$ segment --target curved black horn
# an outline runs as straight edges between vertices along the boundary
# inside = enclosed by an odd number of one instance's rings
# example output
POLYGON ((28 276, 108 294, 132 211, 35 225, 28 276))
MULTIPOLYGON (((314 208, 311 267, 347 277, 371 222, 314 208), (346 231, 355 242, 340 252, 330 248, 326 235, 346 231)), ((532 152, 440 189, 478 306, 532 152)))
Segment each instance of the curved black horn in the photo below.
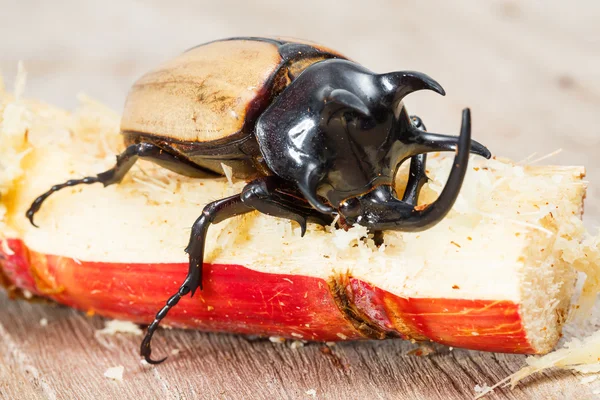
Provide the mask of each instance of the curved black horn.
MULTIPOLYGON (((410 155, 415 155, 432 152, 449 151, 456 151, 460 138, 453 136, 439 134, 427 132, 416 128, 411 131, 411 136, 405 141, 413 146, 410 155)), ((471 140, 470 148, 470 152, 488 159, 490 159, 492 155, 488 148, 476 141, 471 140)))
POLYGON ((380 78, 383 85, 393 97, 393 102, 396 103, 400 101, 409 94, 416 91, 426 89, 431 90, 445 97, 445 91, 439 83, 427 75, 416 71, 400 71, 380 75, 380 78))
POLYGON ((422 210, 414 209, 412 215, 399 224, 403 230, 414 231, 424 230, 434 225, 443 219, 452 208, 459 194, 467 169, 469 157, 469 152, 471 144, 471 128, 470 109, 464 109, 462 116, 462 124, 457 151, 449 177, 444 188, 436 201, 422 210))
POLYGON ((306 173, 301 181, 296 181, 299 189, 311 205, 313 207, 319 211, 326 214, 332 214, 335 210, 330 206, 326 205, 318 198, 317 191, 318 186, 323 176, 319 167, 313 164, 307 167, 306 173))
POLYGON ((355 94, 345 89, 335 89, 325 94, 324 99, 325 103, 325 107, 329 112, 331 114, 341 108, 348 108, 356 111, 365 116, 371 116, 370 111, 366 104, 355 94))

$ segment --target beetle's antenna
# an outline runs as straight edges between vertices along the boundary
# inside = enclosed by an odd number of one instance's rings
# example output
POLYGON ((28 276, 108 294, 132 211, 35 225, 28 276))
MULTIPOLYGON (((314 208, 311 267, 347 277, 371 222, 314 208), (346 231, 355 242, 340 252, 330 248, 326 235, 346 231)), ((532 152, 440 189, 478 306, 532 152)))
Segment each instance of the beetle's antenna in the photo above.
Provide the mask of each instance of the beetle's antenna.
POLYGON ((169 298, 164 307, 157 313, 153 322, 148 326, 147 331, 140 348, 140 355, 144 357, 145 361, 150 364, 159 364, 165 361, 167 357, 157 360, 153 360, 151 357, 151 341, 154 333, 158 327, 161 320, 166 317, 171 308, 177 305, 177 304, 181 298, 190 292, 190 288, 186 285, 182 285, 176 294, 169 298))

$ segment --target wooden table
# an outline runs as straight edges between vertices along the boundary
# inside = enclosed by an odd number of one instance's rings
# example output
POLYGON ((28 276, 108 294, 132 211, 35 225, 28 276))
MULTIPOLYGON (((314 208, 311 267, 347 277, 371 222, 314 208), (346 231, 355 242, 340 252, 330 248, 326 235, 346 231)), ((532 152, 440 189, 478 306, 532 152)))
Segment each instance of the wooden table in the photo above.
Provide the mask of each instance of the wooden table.
MULTIPOLYGON (((200 42, 224 36, 281 34, 322 41, 375 70, 414 69, 426 72, 443 84, 449 94, 444 99, 431 93, 416 93, 406 100, 411 111, 422 116, 431 131, 457 133, 461 108, 472 107, 475 138, 488 145, 495 154, 521 160, 536 151, 540 157, 561 148, 564 152, 544 162, 587 166, 590 188, 586 205, 586 223, 590 228, 600 223, 600 72, 600 3, 592 1, 572 3, 558 1, 536 2, 462 0, 453 2, 409 1, 399 2, 347 0, 343 6, 316 0, 299 3, 273 2, 233 3, 225 0, 202 5, 194 1, 142 2, 131 0, 96 3, 65 0, 38 2, 24 0, 2 5, 0 69, 11 77, 20 58, 24 60, 30 76, 27 94, 68 108, 75 104, 75 94, 82 90, 119 110, 128 87, 137 76, 163 59, 200 42)), ((139 337, 124 334, 95 339, 95 331, 104 325, 101 319, 53 305, 10 302, 3 293, 0 298, 0 397, 9 399, 178 398, 460 399, 473 397, 475 385, 499 381, 523 366, 524 356, 465 351, 434 346, 435 352, 425 357, 408 354, 416 345, 399 341, 339 344, 330 348, 316 343, 292 350, 289 345, 260 341, 250 342, 243 337, 162 329, 154 346, 181 352, 156 369, 142 366, 137 356, 139 337), (105 379, 103 371, 118 364, 126 367, 123 383, 105 379), (39 324, 44 317, 49 325, 39 324)), ((579 378, 569 372, 550 372, 528 379, 513 390, 499 390, 488 398, 531 399, 589 399, 593 387, 579 384, 579 378)))
MULTIPOLYGON (((273 343, 268 340, 252 341, 239 336, 174 330, 160 330, 154 345, 157 353, 177 349, 181 351, 159 367, 141 366, 137 353, 140 337, 127 334, 96 337, 95 331, 103 327, 102 318, 92 317, 59 306, 8 302, 3 295, 0 316, 0 397, 8 399, 75 399, 123 399, 146 398, 188 399, 197 398, 220 399, 313 399, 309 392, 314 389, 317 399, 460 399, 473 397, 475 385, 491 384, 504 378, 523 365, 523 356, 466 351, 433 345, 435 352, 427 356, 409 355, 418 346, 402 341, 388 341, 338 344, 331 347, 319 344, 309 344, 293 350, 288 344, 273 343), (108 380, 103 375, 105 369, 123 364, 125 371, 122 382, 108 380), (46 327, 39 323, 44 317, 49 321, 46 327)), ((551 372, 529 379, 513 390, 500 390, 488 398, 531 399, 565 399, 590 398, 590 387, 578 384, 578 379, 568 372, 551 372)))

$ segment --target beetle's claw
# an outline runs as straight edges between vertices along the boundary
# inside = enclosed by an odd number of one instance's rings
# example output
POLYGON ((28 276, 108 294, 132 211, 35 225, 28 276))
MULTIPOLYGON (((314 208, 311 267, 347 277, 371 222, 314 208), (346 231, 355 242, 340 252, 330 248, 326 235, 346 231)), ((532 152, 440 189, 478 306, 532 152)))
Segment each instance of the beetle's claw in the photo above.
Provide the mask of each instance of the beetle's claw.
POLYGON ((49 192, 40 196, 33 201, 26 213, 26 216, 30 222, 34 227, 39 228, 39 227, 34 221, 34 217, 41 207, 41 206, 44 201, 50 194, 50 192, 49 192))
POLYGON ((140 348, 140 353, 149 364, 159 364, 166 360, 166 357, 159 360, 153 360, 151 357, 151 340, 160 323, 167 315, 170 310, 177 305, 181 298, 190 292, 190 288, 184 284, 179 289, 175 294, 168 299, 164 307, 158 311, 153 322, 148 326, 147 331, 140 348))
POLYGON ((301 230, 301 237, 304 237, 305 234, 307 229, 307 220, 306 218, 301 216, 298 220, 297 222, 300 224, 301 230))
POLYGON ((39 227, 34 221, 34 217, 36 210, 33 210, 33 208, 31 208, 26 212, 26 216, 30 222, 34 227, 39 228, 39 227))
POLYGON ((155 365, 159 364, 163 362, 167 359, 167 357, 157 360, 152 359, 151 356, 151 343, 152 335, 147 334, 144 338, 142 342, 140 350, 140 354, 148 364, 155 365))
POLYGON ((164 357, 164 358, 158 360, 154 360, 147 356, 148 357, 144 357, 146 362, 150 364, 155 365, 160 364, 165 361, 168 357, 164 357))

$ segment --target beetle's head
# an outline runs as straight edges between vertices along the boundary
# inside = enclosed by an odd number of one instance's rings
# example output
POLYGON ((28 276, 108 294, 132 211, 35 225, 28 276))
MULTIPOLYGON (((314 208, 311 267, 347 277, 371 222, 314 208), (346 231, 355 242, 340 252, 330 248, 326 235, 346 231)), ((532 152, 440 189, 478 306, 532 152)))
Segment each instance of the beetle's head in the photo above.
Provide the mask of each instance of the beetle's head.
MULTIPOLYGON (((354 205, 364 203, 364 196, 380 186, 392 186, 399 165, 410 157, 429 152, 457 151, 459 137, 427 133, 421 121, 410 119, 402 100, 410 93, 425 89, 444 95, 444 90, 438 83, 425 74, 409 71, 376 74, 357 64, 344 60, 327 60, 313 65, 300 74, 281 94, 261 117, 257 125, 257 136, 267 163, 276 174, 296 183, 301 192, 314 208, 326 213, 338 212, 344 214, 348 200, 357 199, 354 205)), ((474 141, 471 145, 470 138, 466 151, 487 157, 491 154, 485 147, 474 141)), ((364 212, 354 207, 353 214, 364 212)))
MULTIPOLYGON (((321 87, 316 92, 317 101, 320 102, 319 137, 315 139, 321 144, 315 163, 306 169, 305 181, 300 183, 300 187, 312 205, 324 211, 329 208, 318 197, 324 198, 335 208, 339 208, 343 201, 363 195, 379 185, 391 185, 400 164, 412 156, 429 152, 457 151, 458 137, 428 133, 421 119, 409 116, 402 100, 410 93, 426 89, 445 96, 445 91, 437 82, 425 74, 409 71, 375 74, 356 64, 337 60, 329 62, 335 69, 335 75, 323 74, 321 87)), ((470 152, 486 157, 490 156, 489 150, 473 141, 470 152)))

